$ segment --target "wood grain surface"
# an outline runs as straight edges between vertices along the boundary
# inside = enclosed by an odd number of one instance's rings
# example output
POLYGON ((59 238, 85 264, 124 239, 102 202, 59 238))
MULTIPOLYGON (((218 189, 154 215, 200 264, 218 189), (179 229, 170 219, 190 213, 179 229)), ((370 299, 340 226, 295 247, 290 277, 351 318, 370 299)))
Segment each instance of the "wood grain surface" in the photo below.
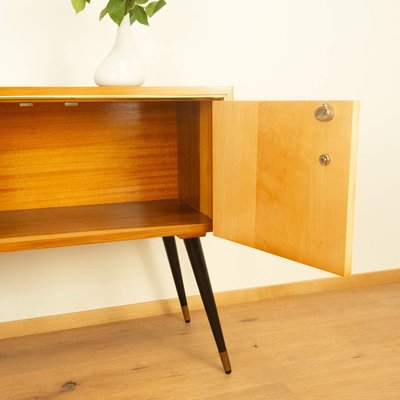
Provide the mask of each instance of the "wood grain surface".
POLYGON ((185 324, 180 314, 163 316, 0 341, 0 400, 64 399, 81 400, 178 400, 218 400, 222 399, 253 400, 398 400, 400 393, 399 367, 400 363, 399 339, 400 323, 400 283, 287 297, 219 308, 234 372, 228 376, 222 372, 207 319, 203 310, 191 312, 191 324, 185 324))
POLYGON ((349 101, 329 101, 335 110, 335 118, 328 122, 319 122, 314 116, 314 111, 322 102, 311 101, 283 102, 214 102, 213 115, 214 234, 225 238, 340 275, 350 274, 351 262, 355 178, 355 166, 358 111, 358 103, 349 101), (328 153, 332 162, 326 167, 320 165, 319 156, 328 153))
POLYGON ((177 200, 161 200, 159 201, 135 202, 66 207, 11 211, 0 211, 0 251, 11 251, 94 243, 124 240, 139 239, 175 235, 189 237, 203 236, 212 229, 212 220, 188 206, 177 200))
POLYGON ((15 104, 0 104, 0 210, 11 210, 134 201, 140 201, 178 198, 177 171, 176 104, 172 102, 166 103, 110 103, 85 103, 75 107, 67 107, 58 103, 43 103, 30 107, 20 107, 15 104))
POLYGON ((154 99, 170 101, 169 100, 233 100, 233 87, 195 87, 179 86, 177 87, 0 87, 0 102, 4 102, 15 101, 15 102, 33 100, 36 102, 41 101, 67 101, 71 100, 88 101, 111 101, 125 101, 126 99, 145 100, 155 101, 154 99))
POLYGON ((179 197, 182 201, 206 215, 212 218, 212 102, 186 102, 177 104, 177 126, 178 148, 178 181, 179 197))

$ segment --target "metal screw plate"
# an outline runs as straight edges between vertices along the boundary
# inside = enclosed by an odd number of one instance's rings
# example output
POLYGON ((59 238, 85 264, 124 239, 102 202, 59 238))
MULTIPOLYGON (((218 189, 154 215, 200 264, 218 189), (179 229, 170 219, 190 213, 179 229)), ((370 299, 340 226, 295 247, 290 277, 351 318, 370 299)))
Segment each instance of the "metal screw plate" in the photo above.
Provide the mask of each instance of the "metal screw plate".
POLYGON ((314 113, 315 117, 318 121, 325 122, 332 120, 334 116, 334 108, 327 103, 325 103, 316 109, 314 113))
POLYGON ((321 154, 319 158, 319 162, 322 166, 326 166, 330 164, 331 160, 330 156, 327 154, 321 154))

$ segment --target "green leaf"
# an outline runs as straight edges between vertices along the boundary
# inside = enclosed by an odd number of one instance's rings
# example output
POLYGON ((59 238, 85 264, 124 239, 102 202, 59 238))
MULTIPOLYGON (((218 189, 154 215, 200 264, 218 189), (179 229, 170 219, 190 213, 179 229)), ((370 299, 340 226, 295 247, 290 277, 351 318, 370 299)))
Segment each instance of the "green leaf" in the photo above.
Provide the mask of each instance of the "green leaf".
POLYGON ((99 20, 102 20, 108 13, 107 7, 105 7, 101 12, 99 18, 99 20))
POLYGON ((126 0, 109 0, 109 1, 106 7, 108 13, 113 21, 118 25, 120 25, 126 13, 126 0))
POLYGON ((129 13, 130 17, 130 22, 131 26, 136 20, 136 17, 134 11, 134 7, 132 10, 131 9, 129 13))
POLYGON ((136 20, 140 23, 144 25, 149 25, 148 20, 148 18, 146 12, 144 8, 140 6, 136 6, 134 9, 134 13, 136 20))
POLYGON ((143 4, 147 3, 149 0, 135 0, 136 3, 140 5, 143 4))
POLYGON ((135 2, 133 1, 135 0, 128 0, 128 12, 132 11, 136 6, 135 2))
POLYGON ((86 4, 86 0, 71 0, 72 4, 73 7, 76 13, 78 13, 83 10, 84 10, 86 4))
POLYGON ((90 3, 91 0, 86 0, 87 3, 90 3))
POLYGON ((158 0, 160 1, 155 1, 151 3, 149 3, 146 7, 146 12, 149 17, 151 17, 160 10, 166 5, 166 1, 164 0, 158 0))

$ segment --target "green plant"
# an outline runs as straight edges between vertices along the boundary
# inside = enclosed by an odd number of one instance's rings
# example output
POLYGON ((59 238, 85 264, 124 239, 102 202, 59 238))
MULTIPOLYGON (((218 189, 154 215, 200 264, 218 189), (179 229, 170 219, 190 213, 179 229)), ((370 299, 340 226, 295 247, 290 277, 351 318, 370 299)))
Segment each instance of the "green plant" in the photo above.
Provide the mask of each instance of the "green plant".
MULTIPOLYGON (((132 24, 136 21, 144 25, 149 25, 148 18, 153 16, 157 12, 166 5, 166 0, 160 0, 149 2, 150 0, 109 0, 105 8, 100 12, 100 20, 108 14, 113 21, 119 26, 126 15, 129 14, 130 18, 130 23, 132 24)), ((77 14, 85 9, 86 3, 90 3, 91 0, 70 0, 77 14)))

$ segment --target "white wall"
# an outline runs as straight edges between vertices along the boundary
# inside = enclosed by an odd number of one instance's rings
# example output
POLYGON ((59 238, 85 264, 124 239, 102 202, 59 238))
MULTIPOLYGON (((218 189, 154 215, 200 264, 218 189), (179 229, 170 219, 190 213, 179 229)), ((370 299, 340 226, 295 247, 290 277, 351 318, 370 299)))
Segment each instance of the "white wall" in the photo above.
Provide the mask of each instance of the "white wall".
MULTIPOLYGON (((400 121, 398 95, 400 91, 400 23, 400 2, 396 0, 254 0, 250 2, 234 0, 169 0, 166 8, 151 21, 151 28, 135 27, 137 41, 146 58, 149 71, 146 85, 233 85, 238 99, 360 99, 362 105, 359 149, 354 251, 354 273, 400 267, 399 244, 400 228, 400 121)), ((161 240, 149 240, 0 254, 0 321, 13 320, 174 297, 175 292, 161 240)), ((0 86, 45 85, 92 85, 92 72, 111 47, 116 27, 109 21, 97 22, 97 15, 107 0, 94 0, 85 13, 75 16, 68 0, 36 0, 12 1, 0 0, 0 86)), ((219 291, 325 277, 329 274, 209 236, 203 242, 214 289, 219 291)), ((194 294, 196 290, 183 246, 179 245, 188 294, 194 294)))

